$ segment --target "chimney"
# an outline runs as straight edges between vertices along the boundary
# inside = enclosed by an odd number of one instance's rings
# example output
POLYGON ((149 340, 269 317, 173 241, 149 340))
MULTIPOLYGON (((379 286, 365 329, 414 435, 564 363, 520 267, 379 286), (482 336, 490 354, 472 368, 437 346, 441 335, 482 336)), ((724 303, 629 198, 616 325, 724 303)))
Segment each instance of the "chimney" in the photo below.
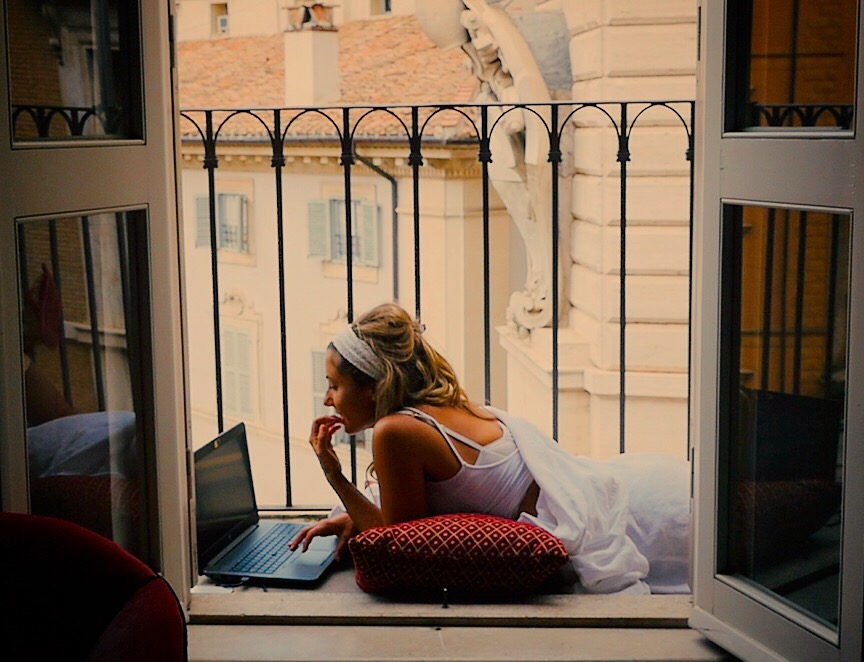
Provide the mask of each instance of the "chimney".
POLYGON ((325 106, 337 102, 341 96, 339 61, 339 36, 333 20, 333 9, 335 5, 316 2, 297 2, 286 8, 287 18, 283 39, 285 71, 285 88, 284 101, 286 106, 325 106))

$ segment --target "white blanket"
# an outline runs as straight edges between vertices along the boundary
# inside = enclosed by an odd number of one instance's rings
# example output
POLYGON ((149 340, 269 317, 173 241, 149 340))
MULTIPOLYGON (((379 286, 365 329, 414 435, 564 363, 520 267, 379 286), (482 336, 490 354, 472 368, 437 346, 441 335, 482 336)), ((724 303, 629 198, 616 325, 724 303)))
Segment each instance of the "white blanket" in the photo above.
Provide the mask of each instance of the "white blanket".
POLYGON ((688 593, 689 472, 687 462, 665 454, 625 454, 604 461, 571 455, 527 421, 498 410, 492 410, 510 429, 525 463, 540 488, 536 517, 523 513, 519 519, 538 525, 559 538, 567 548, 584 589, 596 593, 648 593, 642 579, 657 593, 688 593))
MULTIPOLYGON (((627 453, 603 460, 569 454, 528 421, 496 409, 489 408, 511 431, 522 458, 540 488, 536 517, 523 513, 518 520, 537 525, 559 538, 571 556, 571 561, 585 592, 635 594, 660 593, 689 593, 689 532, 690 528, 689 465, 685 460, 664 453, 627 453)), ((379 487, 373 484, 364 491, 368 498, 380 507, 379 487)), ((340 503, 330 514, 346 512, 340 503)))

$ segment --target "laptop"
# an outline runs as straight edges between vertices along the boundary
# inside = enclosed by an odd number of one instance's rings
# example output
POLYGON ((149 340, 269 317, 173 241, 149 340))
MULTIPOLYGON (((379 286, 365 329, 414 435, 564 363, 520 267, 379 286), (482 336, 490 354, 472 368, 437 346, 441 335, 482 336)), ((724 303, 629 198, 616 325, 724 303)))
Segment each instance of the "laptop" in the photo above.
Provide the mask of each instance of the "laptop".
POLYGON ((252 477, 245 426, 241 423, 217 437, 194 453, 198 563, 199 572, 216 582, 228 585, 254 584, 275 586, 315 585, 333 562, 338 536, 315 537, 305 553, 298 549, 293 552, 287 546, 304 525, 259 518, 252 477))

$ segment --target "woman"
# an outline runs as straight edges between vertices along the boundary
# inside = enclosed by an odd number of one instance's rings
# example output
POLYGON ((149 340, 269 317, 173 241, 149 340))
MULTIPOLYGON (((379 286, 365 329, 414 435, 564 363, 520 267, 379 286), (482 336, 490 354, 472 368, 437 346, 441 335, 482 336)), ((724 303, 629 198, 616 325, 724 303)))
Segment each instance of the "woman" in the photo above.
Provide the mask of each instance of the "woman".
POLYGON ((524 420, 470 402, 449 363, 424 340, 422 327, 396 304, 383 304, 369 311, 333 340, 326 353, 326 370, 329 387, 325 401, 338 415, 322 417, 313 422, 310 441, 327 479, 344 506, 326 519, 303 530, 290 545, 305 550, 316 535, 339 535, 341 552, 351 535, 373 527, 447 513, 468 512, 483 513, 537 524, 563 540, 584 588, 591 592, 647 594, 648 561, 628 535, 628 525, 635 531, 626 493, 612 473, 598 461, 570 456, 524 420), (381 497, 370 500, 344 476, 331 438, 340 427, 352 435, 372 427, 374 467, 381 497))

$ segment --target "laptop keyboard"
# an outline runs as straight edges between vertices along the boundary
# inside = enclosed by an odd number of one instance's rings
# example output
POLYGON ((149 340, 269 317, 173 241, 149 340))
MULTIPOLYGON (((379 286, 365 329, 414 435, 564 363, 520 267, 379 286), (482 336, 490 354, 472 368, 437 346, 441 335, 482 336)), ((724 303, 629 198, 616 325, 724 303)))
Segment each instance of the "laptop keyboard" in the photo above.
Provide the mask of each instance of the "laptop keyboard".
POLYGON ((230 567, 229 572, 240 573, 270 574, 280 567, 288 557, 294 553, 287 545, 304 525, 287 523, 273 528, 230 567))

